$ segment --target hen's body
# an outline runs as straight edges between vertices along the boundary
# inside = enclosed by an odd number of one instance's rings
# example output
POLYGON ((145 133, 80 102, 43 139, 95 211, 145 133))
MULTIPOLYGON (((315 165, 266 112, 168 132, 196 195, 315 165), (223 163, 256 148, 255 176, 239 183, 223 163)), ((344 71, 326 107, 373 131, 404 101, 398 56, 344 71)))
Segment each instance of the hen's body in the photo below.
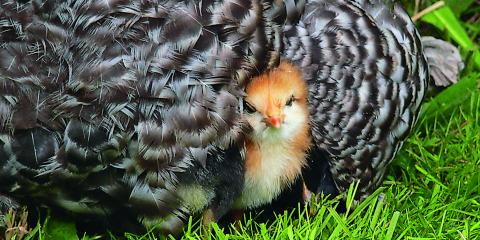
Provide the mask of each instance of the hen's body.
MULTIPOLYGON (((364 196, 373 190, 380 183, 390 163, 414 124, 424 95, 428 78, 428 69, 418 34, 409 17, 399 5, 380 0, 312 0, 307 3, 304 14, 297 25, 287 27, 285 31, 285 46, 284 57, 292 60, 302 69, 309 87, 309 102, 313 141, 320 151, 324 151, 329 157, 329 169, 339 190, 343 193, 353 181, 360 180, 360 196, 364 196)), ((322 191, 330 186, 319 184, 314 191, 322 191)))
MULTIPOLYGON (((361 180, 361 192, 363 196, 375 189, 415 121, 425 90, 428 74, 420 40, 414 26, 406 14, 398 5, 382 0, 309 0, 303 11, 303 1, 288 1, 220 0, 154 0, 66 1, 44 0, 21 1, 8 0, 1 3, 0 16, 0 193, 28 202, 58 206, 75 213, 110 214, 114 212, 129 213, 144 220, 166 216, 178 207, 177 187, 181 181, 178 174, 187 172, 186 181, 216 188, 214 183, 226 176, 212 173, 212 179, 195 177, 195 173, 209 173, 208 167, 191 173, 185 170, 205 167, 207 159, 221 166, 232 142, 240 139, 244 131, 237 106, 243 89, 250 78, 278 64, 280 53, 300 67, 308 86, 312 140, 319 152, 324 152, 329 159, 328 167, 321 166, 320 180, 330 173, 339 191, 345 191, 352 181, 361 180), (283 21, 297 18, 302 11, 300 22, 293 22, 283 30, 283 21)), ((313 190, 331 191, 331 180, 313 190)))
MULTIPOLYGON (((98 1, 82 0, 78 1, 32 0, 23 4, 10 0, 1 2, 0 16, 0 191, 24 201, 59 206, 71 212, 108 215, 116 211, 132 212, 143 220, 154 219, 168 215, 178 207, 176 188, 181 180, 178 175, 195 165, 204 166, 208 157, 210 161, 226 161, 224 153, 242 134, 244 125, 239 119, 238 101, 247 79, 278 63, 282 24, 287 17, 284 4, 246 0, 236 1, 205 0, 179 1, 174 0, 152 1, 98 1)), ((294 6, 287 13, 295 15, 294 6)))

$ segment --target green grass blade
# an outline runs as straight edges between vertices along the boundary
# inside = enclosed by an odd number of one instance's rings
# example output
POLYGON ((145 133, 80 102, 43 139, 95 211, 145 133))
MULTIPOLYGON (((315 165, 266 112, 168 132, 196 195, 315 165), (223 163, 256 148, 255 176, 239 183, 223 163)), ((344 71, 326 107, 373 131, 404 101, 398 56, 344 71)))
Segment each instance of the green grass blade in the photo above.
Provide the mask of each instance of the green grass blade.
POLYGON ((393 236, 400 214, 400 212, 396 211, 395 211, 389 225, 387 233, 385 239, 387 240, 391 240, 393 236))

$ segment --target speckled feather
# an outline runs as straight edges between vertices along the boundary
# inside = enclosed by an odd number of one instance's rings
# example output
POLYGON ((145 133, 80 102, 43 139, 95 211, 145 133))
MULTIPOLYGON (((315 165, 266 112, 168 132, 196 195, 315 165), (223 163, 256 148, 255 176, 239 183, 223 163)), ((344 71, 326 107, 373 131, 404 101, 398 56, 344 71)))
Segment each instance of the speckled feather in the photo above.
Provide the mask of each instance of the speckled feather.
POLYGON ((328 154, 330 169, 334 180, 340 192, 345 192, 353 181, 360 180, 359 197, 363 198, 378 186, 383 178, 388 166, 399 149, 415 122, 424 96, 428 77, 428 68, 418 33, 409 17, 399 5, 378 0, 312 0, 307 3, 304 14, 298 24, 287 26, 285 30, 285 46, 284 57, 292 60, 302 68, 310 90, 309 98, 313 139, 318 148, 328 154))
POLYGON ((179 174, 198 167, 204 167, 208 159, 221 162, 230 143, 242 138, 245 127, 239 116, 242 91, 250 78, 278 64, 281 55, 301 67, 310 89, 309 100, 313 139, 319 152, 329 159, 329 174, 322 170, 320 178, 330 174, 340 191, 344 192, 352 181, 361 180, 359 197, 364 197, 380 183, 388 166, 415 122, 426 87, 428 71, 419 36, 408 16, 399 5, 387 0, 290 0, 283 1, 271 0, 140 0, 77 1, 43 0, 19 1, 7 0, 1 3, 0 12, 0 193, 33 203, 56 205, 77 213, 110 214, 119 208, 123 214, 129 212, 147 222, 174 213, 183 215, 175 191, 180 181, 179 174), (284 21, 290 24, 283 28, 284 21))
POLYGON ((125 207, 141 217, 154 214, 156 218, 170 214, 179 204, 174 190, 181 180, 176 176, 197 163, 205 165, 207 157, 223 159, 220 151, 241 138, 245 125, 240 119, 238 99, 242 98, 242 90, 250 78, 279 63, 283 22, 298 18, 300 7, 276 1, 238 0, 140 0, 77 1, 37 0, 19 2, 9 0, 1 3, 0 12, 0 192, 6 192, 21 199, 60 206, 74 212, 100 214, 109 214, 117 207, 125 207))

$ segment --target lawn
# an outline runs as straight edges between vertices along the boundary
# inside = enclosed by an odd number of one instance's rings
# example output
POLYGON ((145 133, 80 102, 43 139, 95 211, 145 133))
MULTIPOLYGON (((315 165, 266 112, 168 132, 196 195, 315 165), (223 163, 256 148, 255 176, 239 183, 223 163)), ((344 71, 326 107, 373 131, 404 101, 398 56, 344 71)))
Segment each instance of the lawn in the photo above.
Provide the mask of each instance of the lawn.
MULTIPOLYGON (((230 231, 221 230, 217 225, 212 226, 210 238, 215 239, 480 239, 480 92, 479 88, 480 70, 480 52, 477 48, 480 30, 480 0, 448 0, 444 4, 426 0, 419 1, 405 0, 404 4, 410 13, 418 17, 417 23, 423 35, 433 35, 451 42, 460 48, 466 67, 460 77, 460 82, 427 100, 423 107, 420 119, 400 152, 391 166, 389 173, 381 187, 367 199, 353 208, 351 199, 347 198, 347 213, 339 214, 334 210, 337 200, 318 200, 308 210, 288 212, 278 216, 277 220, 269 224, 259 224, 250 219, 230 231), (426 14, 415 15, 423 9, 427 9, 426 14)), ((39 223, 26 238, 57 239, 61 236, 66 237, 76 233, 73 224, 49 218, 47 222, 39 223)), ((195 239, 207 237, 198 222, 191 221, 185 231, 184 239, 195 239)), ((152 233, 141 236, 125 234, 126 239, 156 239, 161 238, 152 233)), ((102 236, 84 236, 84 239, 111 237, 107 234, 102 236)))

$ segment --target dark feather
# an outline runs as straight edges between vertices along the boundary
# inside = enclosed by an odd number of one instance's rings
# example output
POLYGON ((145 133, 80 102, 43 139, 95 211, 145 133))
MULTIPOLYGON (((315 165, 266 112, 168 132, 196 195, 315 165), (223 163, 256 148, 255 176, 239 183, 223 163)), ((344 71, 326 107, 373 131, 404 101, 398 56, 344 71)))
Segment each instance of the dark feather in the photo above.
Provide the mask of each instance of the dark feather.
MULTIPOLYGON (((399 5, 389 0, 387 4, 382 0, 313 0, 306 3, 305 12, 297 25, 286 26, 284 40, 285 48, 283 57, 290 59, 302 67, 310 90, 309 98, 312 126, 312 135, 317 148, 327 155, 330 173, 340 193, 345 192, 353 181, 360 180, 359 198, 365 197, 379 185, 390 163, 416 121, 418 112, 424 96, 429 75, 428 67, 417 30, 407 14, 399 5)), ((322 187, 324 175, 323 170, 318 170, 318 180, 321 186, 311 190, 326 192, 336 192, 329 186, 322 187)))
MULTIPOLYGON (((140 219, 146 216, 158 220, 176 213, 181 206, 175 192, 182 180, 179 176, 198 164, 208 168, 209 159, 224 159, 224 150, 241 141, 245 125, 240 119, 239 101, 247 80, 279 62, 282 24, 290 18, 284 14, 277 14, 274 21, 269 18, 272 7, 269 1, 236 0, 146 1, 120 0, 100 1, 84 0, 76 1, 40 0, 22 1, 8 0, 2 2, 0 8, 0 180, 0 190, 24 202, 36 202, 76 213, 113 216, 124 211, 140 219)), ((205 176, 202 184, 213 180, 205 176)), ((242 159, 235 158, 234 163, 241 163, 242 159)), ((230 169, 217 167, 228 173, 230 169)))

